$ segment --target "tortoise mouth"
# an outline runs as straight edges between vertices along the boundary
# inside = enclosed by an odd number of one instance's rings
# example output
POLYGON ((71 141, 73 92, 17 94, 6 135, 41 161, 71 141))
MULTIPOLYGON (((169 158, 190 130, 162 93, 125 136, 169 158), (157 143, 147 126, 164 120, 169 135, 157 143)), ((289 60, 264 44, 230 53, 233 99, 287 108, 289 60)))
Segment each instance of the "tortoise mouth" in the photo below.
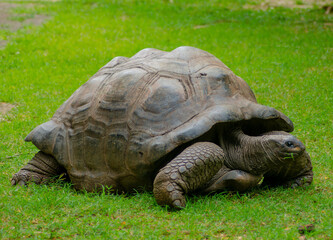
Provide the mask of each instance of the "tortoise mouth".
POLYGON ((300 146, 290 147, 286 147, 284 146, 280 148, 282 149, 279 155, 285 159, 293 159, 298 157, 304 153, 305 149, 304 145, 302 144, 298 145, 300 146))
POLYGON ((294 154, 299 155, 300 155, 306 150, 303 148, 299 147, 295 147, 295 148, 288 151, 289 154, 292 155, 296 155, 294 154))
POLYGON ((281 159, 286 159, 286 160, 290 159, 295 160, 293 159, 297 158, 303 154, 305 150, 299 149, 301 150, 295 151, 283 151, 279 152, 279 154, 277 155, 279 155, 281 159))

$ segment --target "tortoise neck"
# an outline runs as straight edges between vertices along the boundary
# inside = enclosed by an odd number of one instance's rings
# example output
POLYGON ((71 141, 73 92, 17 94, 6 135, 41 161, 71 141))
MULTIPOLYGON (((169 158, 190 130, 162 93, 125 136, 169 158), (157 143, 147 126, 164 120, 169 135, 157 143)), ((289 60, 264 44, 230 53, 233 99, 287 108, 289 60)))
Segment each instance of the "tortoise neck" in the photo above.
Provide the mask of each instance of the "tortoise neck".
POLYGON ((267 164, 271 158, 271 152, 265 144, 264 136, 251 136, 244 133, 241 128, 235 128, 227 134, 222 134, 227 137, 223 140, 225 148, 228 158, 226 161, 226 166, 232 169, 237 169, 245 171, 255 175, 259 175, 264 174, 267 170, 267 164))

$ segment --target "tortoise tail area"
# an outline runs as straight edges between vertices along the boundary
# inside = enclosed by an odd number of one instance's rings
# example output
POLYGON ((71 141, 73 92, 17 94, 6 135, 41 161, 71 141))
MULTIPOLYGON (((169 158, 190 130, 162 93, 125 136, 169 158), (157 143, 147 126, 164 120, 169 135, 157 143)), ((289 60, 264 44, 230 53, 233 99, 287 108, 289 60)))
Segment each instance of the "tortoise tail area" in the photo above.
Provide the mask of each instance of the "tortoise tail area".
POLYGON ((49 121, 38 126, 31 132, 28 135, 25 139, 25 141, 30 142, 31 142, 39 149, 43 152, 47 154, 54 155, 54 149, 57 137, 59 133, 63 131, 63 125, 59 124, 52 120, 49 121))

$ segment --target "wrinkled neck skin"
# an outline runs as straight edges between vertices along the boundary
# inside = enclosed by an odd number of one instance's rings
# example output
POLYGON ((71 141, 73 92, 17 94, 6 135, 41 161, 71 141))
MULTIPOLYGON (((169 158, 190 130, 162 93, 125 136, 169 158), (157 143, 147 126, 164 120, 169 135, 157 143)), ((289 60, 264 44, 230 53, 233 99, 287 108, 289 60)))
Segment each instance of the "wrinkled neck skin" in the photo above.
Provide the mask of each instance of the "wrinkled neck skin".
POLYGON ((269 171, 272 166, 278 164, 280 158, 278 157, 270 147, 265 140, 266 136, 251 136, 247 135, 242 131, 240 127, 233 127, 232 130, 228 129, 224 129, 222 134, 220 134, 219 138, 220 142, 220 146, 225 150, 227 157, 225 164, 228 168, 242 170, 255 175, 262 175, 269 171))

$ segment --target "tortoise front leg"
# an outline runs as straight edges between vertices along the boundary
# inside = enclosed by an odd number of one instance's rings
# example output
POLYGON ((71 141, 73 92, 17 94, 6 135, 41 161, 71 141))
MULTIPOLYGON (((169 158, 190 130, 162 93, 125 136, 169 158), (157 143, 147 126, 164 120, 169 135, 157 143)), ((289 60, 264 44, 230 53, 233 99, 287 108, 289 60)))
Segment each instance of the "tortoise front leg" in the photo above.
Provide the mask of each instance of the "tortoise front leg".
POLYGON ((312 183, 313 179, 313 174, 312 170, 305 174, 294 179, 287 181, 284 184, 283 182, 283 186, 288 188, 288 187, 292 188, 303 187, 309 186, 312 183))
POLYGON ((223 166, 207 185, 207 187, 200 192, 202 193, 219 192, 227 190, 242 192, 246 191, 256 186, 258 186, 263 177, 262 175, 253 175, 244 171, 240 170, 232 170, 230 169, 225 166, 223 166))
POLYGON ((50 178, 59 175, 65 171, 59 164, 53 156, 44 153, 40 151, 17 173, 13 177, 11 181, 11 185, 25 185, 29 182, 33 182, 39 184, 46 182, 50 178))
POLYGON ((285 188, 291 188, 304 187, 308 186, 312 183, 313 179, 313 173, 312 169, 308 171, 297 177, 287 180, 276 178, 269 178, 271 177, 265 178, 264 185, 267 186, 273 186, 271 187, 281 186, 285 188))
POLYGON ((224 161, 225 155, 220 147, 210 142, 198 142, 187 148, 180 154, 159 171, 154 181, 154 187, 153 191, 157 202, 160 205, 168 205, 175 208, 184 208, 186 204, 185 194, 196 191, 198 189, 202 188, 219 170, 222 166, 224 161))

